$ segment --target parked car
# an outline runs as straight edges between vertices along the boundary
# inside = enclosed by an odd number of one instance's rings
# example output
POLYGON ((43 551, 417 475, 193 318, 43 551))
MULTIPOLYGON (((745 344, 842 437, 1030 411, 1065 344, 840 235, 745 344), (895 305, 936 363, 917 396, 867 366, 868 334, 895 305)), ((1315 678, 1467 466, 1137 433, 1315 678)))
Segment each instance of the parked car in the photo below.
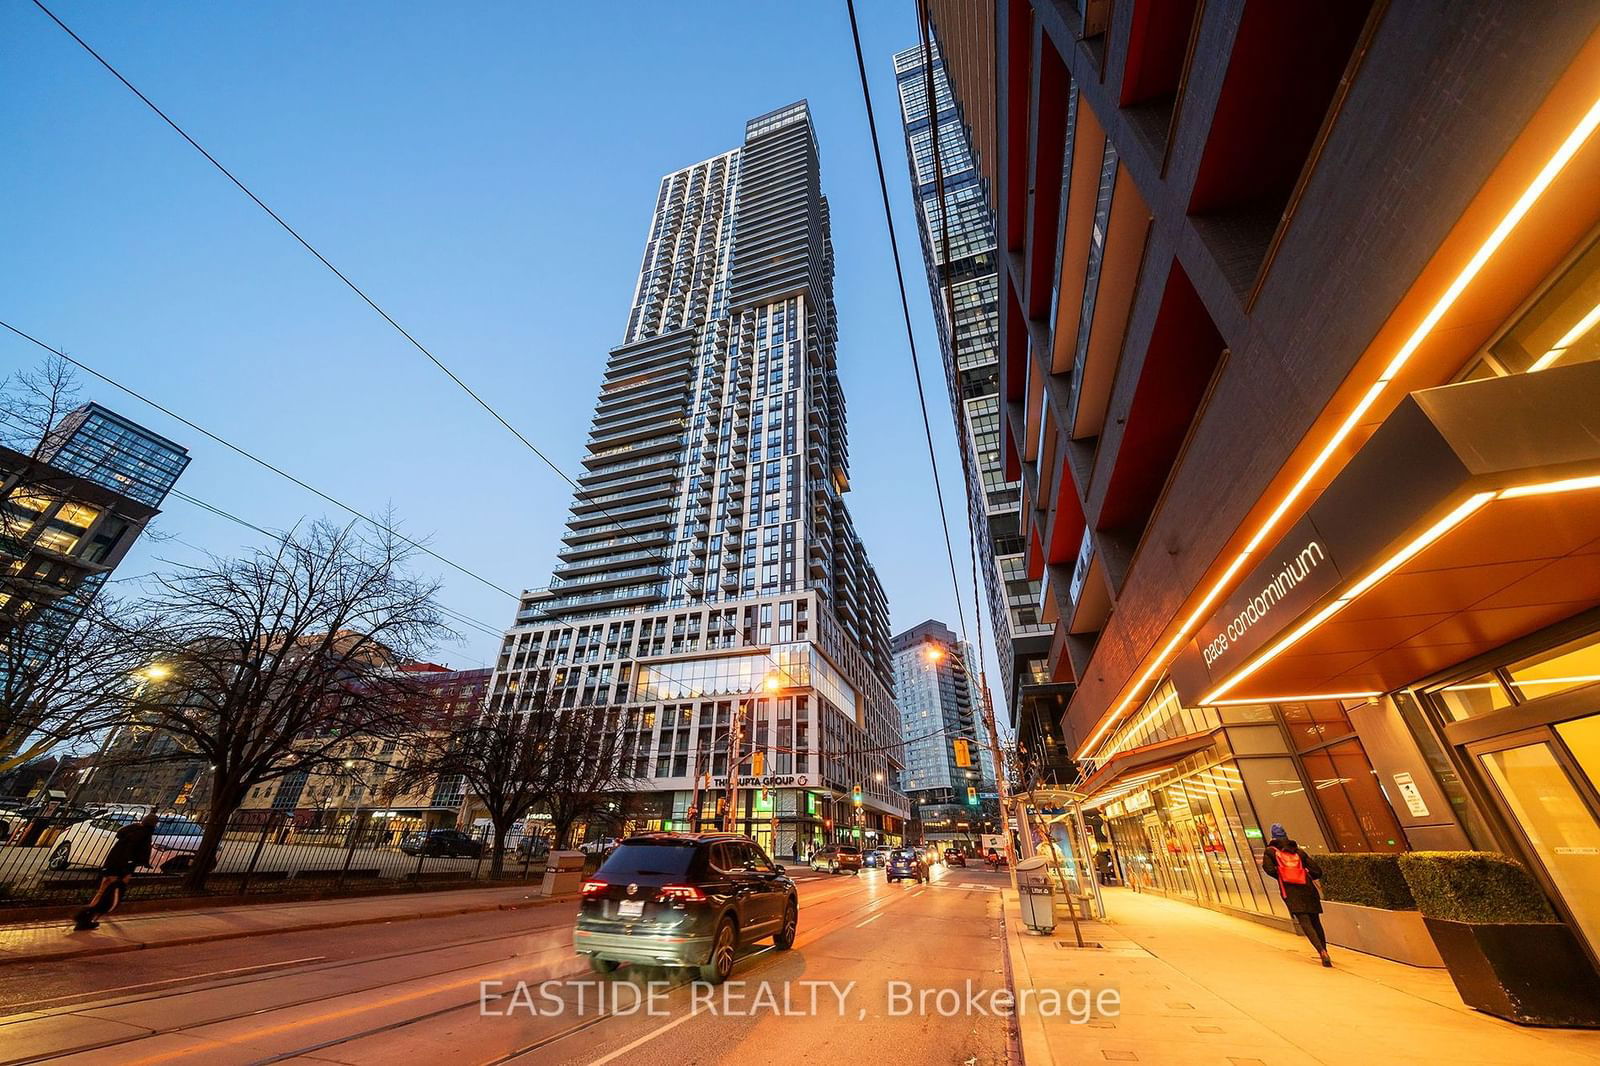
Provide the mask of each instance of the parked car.
POLYGON ((887 861, 886 876, 889 883, 907 879, 914 880, 920 884, 929 878, 929 868, 925 860, 924 851, 916 848, 893 849, 887 861))
POLYGON ((863 861, 860 849, 852 845, 830 845, 821 849, 813 855, 809 865, 812 870, 824 870, 831 874, 847 871, 858 876, 863 866, 863 861))
POLYGON ((948 867, 954 867, 958 866, 963 868, 967 865, 965 853, 957 848, 952 847, 946 849, 944 853, 945 862, 948 867))
POLYGON ((728 834, 652 833, 626 838, 582 886, 573 944, 597 972, 610 973, 622 963, 698 968, 700 980, 719 984, 731 975, 739 947, 770 935, 777 950, 793 946, 798 918, 798 896, 792 879, 750 838, 728 834))
POLYGON ((399 846, 403 853, 414 856, 423 855, 434 857, 457 857, 478 858, 482 852, 481 842, 456 829, 442 828, 411 833, 403 838, 399 846))
POLYGON ((518 840, 513 852, 516 861, 522 863, 528 863, 541 861, 548 856, 549 848, 549 842, 546 837, 525 835, 518 840))
POLYGON ((617 838, 611 837, 605 837, 583 843, 578 846, 578 850, 585 855, 605 855, 618 846, 619 842, 617 838))
MULTIPOLYGON (((46 863, 48 869, 60 871, 72 866, 101 866, 112 847, 118 831, 143 816, 142 812, 123 810, 78 821, 64 829, 53 844, 46 863)), ((146 869, 169 873, 180 873, 190 868, 203 836, 203 827, 190 819, 177 816, 161 816, 153 832, 151 860, 146 869)))

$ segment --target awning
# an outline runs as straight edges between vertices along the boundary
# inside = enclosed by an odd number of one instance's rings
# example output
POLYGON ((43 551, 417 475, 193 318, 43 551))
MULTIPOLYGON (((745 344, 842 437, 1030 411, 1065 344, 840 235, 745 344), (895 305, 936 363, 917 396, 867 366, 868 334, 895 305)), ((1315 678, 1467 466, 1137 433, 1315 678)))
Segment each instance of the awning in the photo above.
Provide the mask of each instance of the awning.
POLYGON ((1074 789, 1085 801, 1119 787, 1126 788, 1140 781, 1157 777, 1188 756, 1212 746, 1215 740, 1214 731, 1156 742, 1120 752, 1108 760, 1077 785, 1074 789))
POLYGON ((1174 682, 1185 705, 1363 697, 1391 691, 1600 603, 1600 363, 1592 362, 1426 390, 1409 395, 1309 509, 1193 638, 1171 667, 1174 682))

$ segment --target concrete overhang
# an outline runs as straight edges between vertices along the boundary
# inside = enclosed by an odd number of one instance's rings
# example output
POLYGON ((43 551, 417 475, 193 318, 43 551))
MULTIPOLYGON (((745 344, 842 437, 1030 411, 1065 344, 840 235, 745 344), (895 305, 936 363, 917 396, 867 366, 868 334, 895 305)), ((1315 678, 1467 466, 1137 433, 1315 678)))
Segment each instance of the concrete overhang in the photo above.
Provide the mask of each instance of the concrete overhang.
POLYGON ((1600 363, 1590 362, 1534 373, 1472 381, 1412 393, 1399 405, 1309 508, 1197 631, 1172 665, 1172 678, 1186 706, 1368 696, 1388 692, 1600 603, 1600 363))

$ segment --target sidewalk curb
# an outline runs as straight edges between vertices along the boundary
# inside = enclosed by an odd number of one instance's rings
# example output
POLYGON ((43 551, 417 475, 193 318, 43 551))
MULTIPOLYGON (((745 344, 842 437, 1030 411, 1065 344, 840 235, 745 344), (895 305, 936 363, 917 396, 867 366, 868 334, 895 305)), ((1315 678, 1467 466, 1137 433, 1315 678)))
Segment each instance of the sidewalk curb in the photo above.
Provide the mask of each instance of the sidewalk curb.
MULTIPOLYGON (((1008 981, 1014 981, 1022 987, 1033 988, 1035 984, 1028 966, 1021 941, 1023 927, 1020 900, 1006 893, 1003 897, 1003 912, 1007 943, 1008 981)), ((1017 1024, 1022 1062, 1034 1066, 1051 1066, 1055 1061, 1042 1020, 1036 1012, 1023 1012, 1019 1010, 1017 1014, 1017 1024)))
POLYGON ((181 946, 286 933, 312 931, 498 911, 512 911, 572 901, 577 896, 563 895, 522 901, 464 906, 424 913, 409 913, 353 918, 247 930, 225 930, 206 934, 147 941, 134 941, 101 945, 90 945, 66 951, 35 952, 24 954, 0 954, 0 967, 21 963, 65 960, 126 953, 139 950, 181 946))

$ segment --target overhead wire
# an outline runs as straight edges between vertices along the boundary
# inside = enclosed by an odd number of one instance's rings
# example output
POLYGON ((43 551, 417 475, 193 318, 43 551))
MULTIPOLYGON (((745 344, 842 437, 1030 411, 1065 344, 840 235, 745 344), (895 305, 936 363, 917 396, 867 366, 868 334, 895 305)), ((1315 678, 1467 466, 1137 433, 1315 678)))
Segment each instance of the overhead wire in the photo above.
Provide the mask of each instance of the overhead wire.
POLYGON ((97 379, 175 420, 188 428, 364 522, 436 560, 502 594, 520 601, 521 597, 468 568, 438 553, 424 544, 406 536, 385 523, 338 499, 249 450, 222 437, 147 396, 59 349, 37 338, 6 321, 0 320, 1 327, 97 379))
MULTIPOLYGON (((621 523, 595 501, 582 486, 565 472, 455 371, 421 342, 239 178, 52 11, 39 0, 33 0, 34 5, 87 53, 254 203, 455 385, 573 489, 581 499, 589 503, 617 529, 623 529, 621 523)), ((623 534, 636 543, 639 538, 623 534)))
POLYGON ((964 611, 935 449, 914 334, 903 266, 898 246, 881 147, 871 97, 866 64, 853 0, 846 0, 847 8, 883 206, 888 232, 919 406, 925 434, 927 449, 955 597, 955 605, 963 641, 967 639, 964 611))
MULTIPOLYGON (((334 264, 211 153, 42 2, 33 0, 35 6, 245 195, 448 378, 574 490, 578 499, 590 504, 630 543, 643 544, 638 536, 626 532, 624 526, 507 419, 334 264)), ((387 528, 379 526, 433 557, 516 599, 522 598, 387 528)), ((239 449, 234 449, 324 499, 370 522, 374 520, 239 449)), ((652 552, 647 557, 668 569, 664 579, 691 594, 686 578, 672 572, 670 559, 652 552)), ((132 395, 138 395, 5 323, 0 324, 132 395)), ((540 611, 546 619, 575 630, 575 626, 556 616, 540 611)), ((186 425, 232 448, 227 442, 179 417, 186 425)), ((765 653, 775 668, 779 665, 769 653, 765 653)), ((157 410, 165 410, 147 399, 157 410)))
MULTIPOLYGON (((36 7, 266 214, 453 383, 572 488, 580 499, 593 504, 594 498, 443 361, 430 350, 211 153, 40 0, 32 0, 36 7)), ((520 602, 520 597, 397 532, 241 448, 230 443, 6 323, 0 322, 9 330, 163 412, 330 503, 390 533, 428 555, 520 602)), ((957 589, 957 613, 964 640, 967 634, 936 456, 917 357, 901 261, 891 219, 890 237, 915 377, 952 580, 957 589)), ((886 214, 890 211, 887 184, 871 103, 853 0, 849 0, 850 18, 886 214)), ((609 512, 595 503, 595 508, 619 530, 624 527, 609 512)), ((685 579, 668 571, 667 580, 688 587, 685 579)), ((569 628, 577 628, 558 616, 546 615, 547 619, 569 628)), ((638 537, 623 532, 624 539, 638 543, 638 537)), ((652 555, 658 561, 670 566, 669 559, 652 555)), ((777 667, 769 651, 763 653, 777 667)))

